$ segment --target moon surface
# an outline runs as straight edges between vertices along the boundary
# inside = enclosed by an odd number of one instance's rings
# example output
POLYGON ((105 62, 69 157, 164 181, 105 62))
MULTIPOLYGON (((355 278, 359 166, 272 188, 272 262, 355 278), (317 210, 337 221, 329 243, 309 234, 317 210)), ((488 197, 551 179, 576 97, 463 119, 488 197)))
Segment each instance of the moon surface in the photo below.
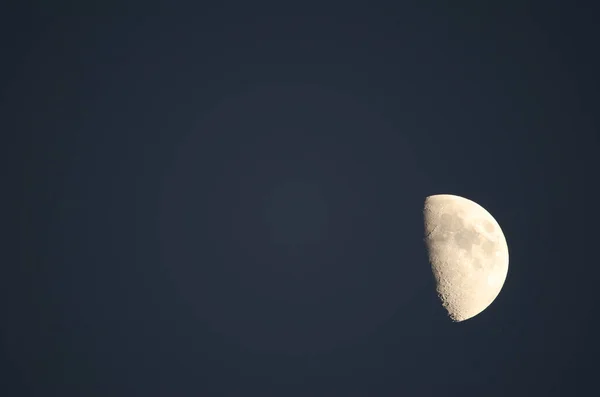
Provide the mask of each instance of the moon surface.
POLYGON ((460 196, 442 194, 426 197, 424 207, 425 241, 438 295, 450 318, 456 322, 467 320, 484 311, 498 296, 507 276, 509 259, 507 243, 500 226, 490 213, 478 204, 460 196))

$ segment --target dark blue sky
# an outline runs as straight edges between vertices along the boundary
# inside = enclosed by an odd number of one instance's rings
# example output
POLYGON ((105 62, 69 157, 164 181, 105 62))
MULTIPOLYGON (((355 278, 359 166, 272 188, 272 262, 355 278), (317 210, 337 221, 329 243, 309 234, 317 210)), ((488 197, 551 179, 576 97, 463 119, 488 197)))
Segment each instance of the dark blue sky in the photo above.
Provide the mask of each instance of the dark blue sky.
POLYGON ((593 11, 552 6, 422 6, 410 5, 262 8, 253 3, 201 8, 129 2, 119 7, 77 8, 51 3, 3 12, 1 100, 5 242, 1 273, 0 396, 475 396, 581 395, 594 386, 594 357, 598 353, 595 284, 598 272, 593 249, 597 236, 596 179, 598 85, 593 11), (458 194, 476 201, 490 211, 504 229, 510 252, 509 274, 501 294, 486 311, 465 323, 451 323, 438 303, 423 245, 422 207, 425 196, 440 193, 458 194))

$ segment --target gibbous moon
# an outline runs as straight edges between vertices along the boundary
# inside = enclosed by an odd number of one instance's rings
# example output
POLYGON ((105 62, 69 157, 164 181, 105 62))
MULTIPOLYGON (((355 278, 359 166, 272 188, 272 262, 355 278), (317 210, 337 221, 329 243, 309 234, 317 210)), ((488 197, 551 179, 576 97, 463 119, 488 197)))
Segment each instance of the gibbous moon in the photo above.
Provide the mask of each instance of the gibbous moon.
POLYGON ((424 208, 425 240, 429 259, 435 279, 438 296, 451 319, 456 322, 464 321, 477 315, 487 308, 498 296, 507 276, 509 259, 507 243, 499 225, 489 212, 475 202, 459 196, 443 194, 426 197, 424 208))

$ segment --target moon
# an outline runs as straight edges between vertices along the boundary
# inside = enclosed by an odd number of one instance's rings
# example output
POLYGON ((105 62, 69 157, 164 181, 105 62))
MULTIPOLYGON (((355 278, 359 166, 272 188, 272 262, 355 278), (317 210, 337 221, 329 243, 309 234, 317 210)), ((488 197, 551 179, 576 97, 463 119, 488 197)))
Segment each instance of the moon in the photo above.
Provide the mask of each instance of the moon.
POLYGON ((507 242, 499 224, 488 211, 474 201, 458 196, 446 194, 427 196, 424 205, 425 242, 431 267, 435 280, 437 293, 450 318, 456 323, 472 318, 486 309, 499 295, 507 276, 509 259, 507 242))

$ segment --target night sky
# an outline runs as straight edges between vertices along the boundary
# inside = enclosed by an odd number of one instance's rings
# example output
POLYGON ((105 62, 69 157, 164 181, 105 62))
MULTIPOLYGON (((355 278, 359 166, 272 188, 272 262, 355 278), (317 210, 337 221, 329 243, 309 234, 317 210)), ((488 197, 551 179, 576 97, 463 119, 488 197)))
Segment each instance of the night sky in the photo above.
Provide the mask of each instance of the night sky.
POLYGON ((3 237, 0 277, 0 396, 144 396, 546 396, 593 395, 597 389, 598 319, 597 195, 598 118, 600 82, 594 9, 545 2, 541 8, 519 2, 436 5, 413 1, 358 7, 344 3, 315 7, 286 4, 264 7, 249 1, 202 8, 203 1, 186 7, 146 2, 74 7, 66 3, 46 2, 37 6, 23 4, 1 13, 0 72, 3 237), (509 274, 500 295, 484 312, 466 322, 452 323, 439 303, 423 241, 422 203, 427 195, 453 193, 478 202, 494 216, 505 232, 510 254, 509 274))

